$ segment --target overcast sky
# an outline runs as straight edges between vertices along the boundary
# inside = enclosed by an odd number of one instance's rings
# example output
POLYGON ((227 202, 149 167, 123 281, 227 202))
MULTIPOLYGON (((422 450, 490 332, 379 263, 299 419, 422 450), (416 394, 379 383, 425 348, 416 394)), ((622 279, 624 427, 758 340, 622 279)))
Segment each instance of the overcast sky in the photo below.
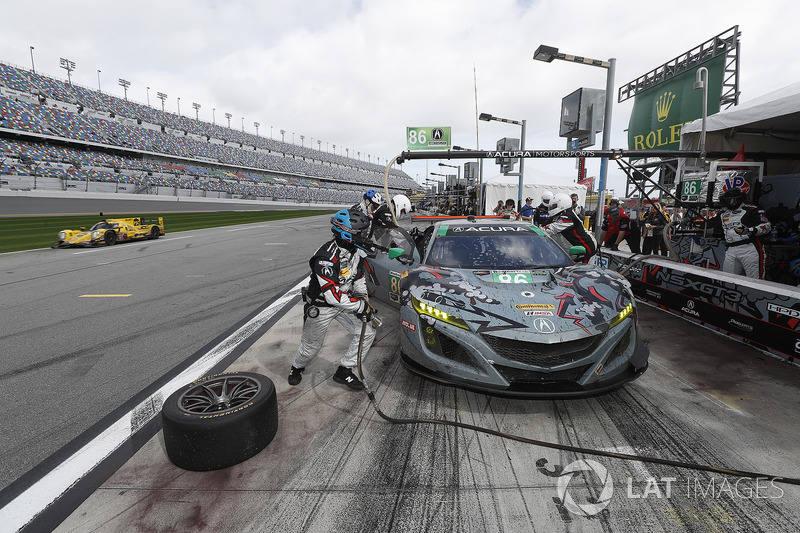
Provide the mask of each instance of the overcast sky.
MULTIPOLYGON (((562 52, 605 60, 614 57, 617 61, 615 89, 737 24, 741 33, 741 103, 795 82, 800 78, 800 56, 796 39, 800 5, 796 0, 674 0, 668 1, 398 0, 213 1, 209 0, 156 1, 42 0, 3 3, 3 29, 0 33, 0 60, 31 69, 31 45, 36 71, 66 80, 66 71, 58 67, 61 56, 74 62, 73 82, 92 88, 99 88, 122 97, 119 77, 130 81, 129 98, 146 104, 148 85, 151 106, 161 106, 155 92, 167 93, 166 110, 183 114, 194 117, 193 102, 200 103, 200 119, 226 124, 225 113, 232 113, 231 127, 255 133, 253 122, 260 122, 259 134, 292 141, 341 152, 388 161, 405 149, 406 126, 451 126, 454 145, 477 147, 474 71, 477 75, 477 111, 515 120, 527 119, 526 148, 565 148, 565 141, 557 136, 561 98, 580 87, 605 88, 606 70, 560 61, 548 64, 531 59, 540 43, 558 47, 562 52)), ((536 160, 526 161, 525 183, 573 183, 576 175, 574 159, 536 160)), ((493 149, 498 138, 519 136, 519 126, 480 121, 479 149, 493 149)), ((614 104, 611 148, 627 148, 626 130, 633 100, 614 104)), ((423 183, 427 163, 414 160, 401 168, 423 183)), ((623 194, 624 174, 611 165, 608 186, 623 194)), ((484 178, 494 180, 499 167, 487 161, 484 178)), ((599 174, 599 159, 589 160, 588 175, 599 174)), ((427 164, 428 172, 442 172, 435 159, 427 164)))

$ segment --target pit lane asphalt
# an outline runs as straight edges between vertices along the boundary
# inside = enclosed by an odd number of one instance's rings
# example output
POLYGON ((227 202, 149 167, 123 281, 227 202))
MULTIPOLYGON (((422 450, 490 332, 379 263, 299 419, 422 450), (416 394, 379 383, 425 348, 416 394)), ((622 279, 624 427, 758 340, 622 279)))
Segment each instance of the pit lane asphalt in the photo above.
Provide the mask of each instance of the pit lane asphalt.
MULTIPOLYGON (((228 369, 260 372, 275 382, 279 407, 279 430, 274 440, 258 455, 238 465, 215 472, 187 472, 173 466, 166 457, 162 435, 156 435, 54 530, 58 532, 122 531, 359 531, 546 532, 569 531, 668 532, 795 531, 800 527, 800 487, 747 480, 659 465, 564 453, 470 431, 431 425, 393 425, 378 417, 364 393, 350 390, 330 379, 349 340, 342 327, 332 326, 320 356, 308 366, 300 386, 290 387, 285 379, 302 330, 302 309, 298 303, 228 369), (562 501, 558 485, 566 475, 565 490, 577 505, 588 506, 602 498, 609 505, 593 517, 574 514, 562 501), (602 479, 595 470, 561 473, 577 459, 593 459, 609 476, 602 479), (602 497, 610 479, 613 494, 602 497)), ((640 321, 653 349, 650 369, 638 380, 608 394, 585 400, 525 401, 485 396, 430 382, 409 373, 399 362, 398 339, 397 310, 377 303, 384 323, 362 367, 382 409, 390 416, 450 419, 537 439, 578 446, 797 476, 800 432, 796 423, 800 369, 650 307, 640 307, 640 321)))
MULTIPOLYGON (((298 342, 301 326, 300 308, 295 306, 231 366, 231 370, 257 371, 272 378, 278 390, 280 420, 277 438, 256 457, 223 471, 200 473, 181 471, 168 462, 159 433, 58 526, 57 531, 205 530, 210 531, 332 531, 791 531, 800 528, 798 487, 762 487, 757 498, 755 483, 655 465, 596 458, 609 471, 615 490, 607 508, 593 517, 576 516, 559 503, 558 471, 580 457, 451 428, 391 425, 378 418, 365 396, 342 388, 330 379, 348 338, 334 325, 323 353, 308 369, 300 386, 290 388, 284 378, 298 342)), ((797 368, 642 304, 640 322, 652 345, 651 367, 642 378, 613 393, 590 399, 563 401, 520 401, 489 397, 427 382, 410 374, 399 365, 397 330, 384 326, 363 367, 383 409, 391 415, 449 418, 545 440, 797 477, 800 435, 796 422, 800 381, 797 368)), ((56 389, 73 384, 66 397, 40 409, 51 410, 55 428, 37 422, 37 435, 26 442, 27 447, 45 446, 72 422, 64 423, 92 405, 94 390, 108 380, 123 401, 136 391, 122 382, 170 351, 162 348, 160 339, 127 351, 128 371, 99 367, 122 340, 81 365, 81 357, 52 364, 56 389)), ((226 299, 227 279, 190 277, 216 271, 212 249, 192 240, 193 255, 176 260, 188 285, 187 308, 196 306, 194 279, 221 304, 232 306, 237 297, 246 299, 237 317, 247 314, 245 308, 280 294, 305 268, 306 258, 328 231, 325 219, 305 244, 292 245, 297 251, 275 274, 253 266, 257 260, 277 259, 254 251, 264 228, 229 238, 249 245, 231 255, 244 264, 233 271, 253 269, 263 288, 256 299, 240 289, 226 299)), ((593 472, 577 472, 567 488, 579 504, 600 496, 604 485, 593 472)), ((131 253, 113 264, 133 263, 133 272, 145 274, 154 249, 139 252, 131 253)), ((50 277, 39 273, 38 259, 25 259, 13 265, 10 273, 28 272, 29 282, 50 277)), ((20 319, 33 320, 49 298, 47 289, 34 298, 20 319)), ((9 453, 3 449, 4 472, 28 451, 22 445, 9 453)), ((223 332, 225 313, 217 313, 192 332, 217 327, 223 332)), ((3 381, 40 371, 28 362, 19 373, 3 371, 3 381)), ((397 322, 391 308, 380 306, 385 323, 397 322)), ((54 316, 87 313, 71 305, 54 316)), ((180 290, 161 293, 162 300, 181 299, 180 290)), ((17 401, 28 391, 16 390, 5 398, 17 401)), ((56 270, 92 254, 58 263, 56 270)), ((14 312, 3 316, 3 325, 18 318, 14 312)), ((167 238, 148 244, 151 248, 170 243, 167 238)), ((4 284, 9 264, 1 257, 4 284)), ((153 334, 153 329, 141 328, 140 336, 153 334)), ((157 301, 158 285, 147 301, 157 301)), ((148 305, 136 304, 137 317, 148 305)), ((89 282, 80 275, 77 289, 89 282)), ((225 242, 225 233, 209 241, 225 242)))

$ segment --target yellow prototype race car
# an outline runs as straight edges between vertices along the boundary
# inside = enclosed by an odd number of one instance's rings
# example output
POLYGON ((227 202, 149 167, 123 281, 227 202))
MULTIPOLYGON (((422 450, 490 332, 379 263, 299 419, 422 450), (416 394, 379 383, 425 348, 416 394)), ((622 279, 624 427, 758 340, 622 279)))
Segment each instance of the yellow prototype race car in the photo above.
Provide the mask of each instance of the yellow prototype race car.
POLYGON ((163 218, 159 216, 158 220, 146 220, 139 217, 133 218, 105 219, 93 225, 88 231, 84 227, 77 230, 64 229, 58 233, 58 241, 51 246, 61 248, 79 246, 89 247, 103 244, 109 246, 122 242, 138 239, 156 239, 165 233, 163 218))

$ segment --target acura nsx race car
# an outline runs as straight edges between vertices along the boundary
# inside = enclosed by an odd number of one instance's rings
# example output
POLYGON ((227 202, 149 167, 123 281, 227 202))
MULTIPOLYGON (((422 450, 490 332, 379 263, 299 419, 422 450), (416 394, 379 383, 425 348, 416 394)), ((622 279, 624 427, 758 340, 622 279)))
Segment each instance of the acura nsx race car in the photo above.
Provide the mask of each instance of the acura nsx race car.
MULTIPOLYGON (((534 398, 587 396, 609 390, 640 376, 648 366, 649 347, 638 328, 636 306, 629 282, 619 273, 589 264, 575 264, 569 254, 535 226, 503 220, 464 221, 447 220, 413 236, 400 227, 376 231, 376 244, 391 251, 369 260, 373 273, 372 282, 376 297, 401 305, 401 356, 406 368, 425 377, 464 388, 499 395, 534 398), (398 255, 402 263, 388 259, 398 255)), ((581 248, 569 252, 575 255, 585 251, 581 248)))
POLYGON ((120 242, 146 238, 151 239, 156 239, 165 233, 163 218, 159 216, 158 220, 145 220, 138 217, 133 218, 105 219, 93 225, 88 231, 83 228, 76 230, 65 229, 58 233, 58 240, 52 247, 92 246, 105 244, 110 246, 120 242))

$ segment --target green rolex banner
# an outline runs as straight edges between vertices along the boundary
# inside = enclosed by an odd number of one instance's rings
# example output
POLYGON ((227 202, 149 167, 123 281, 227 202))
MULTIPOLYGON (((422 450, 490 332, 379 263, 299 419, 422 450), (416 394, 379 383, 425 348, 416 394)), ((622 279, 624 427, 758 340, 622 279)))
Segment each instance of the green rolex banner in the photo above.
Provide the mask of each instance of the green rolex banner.
POLYGON ((681 127, 686 123, 702 117, 702 89, 694 89, 697 69, 701 66, 708 68, 708 94, 707 115, 719 112, 726 55, 721 55, 695 68, 636 95, 628 129, 628 149, 633 150, 664 149, 679 149, 681 127))

